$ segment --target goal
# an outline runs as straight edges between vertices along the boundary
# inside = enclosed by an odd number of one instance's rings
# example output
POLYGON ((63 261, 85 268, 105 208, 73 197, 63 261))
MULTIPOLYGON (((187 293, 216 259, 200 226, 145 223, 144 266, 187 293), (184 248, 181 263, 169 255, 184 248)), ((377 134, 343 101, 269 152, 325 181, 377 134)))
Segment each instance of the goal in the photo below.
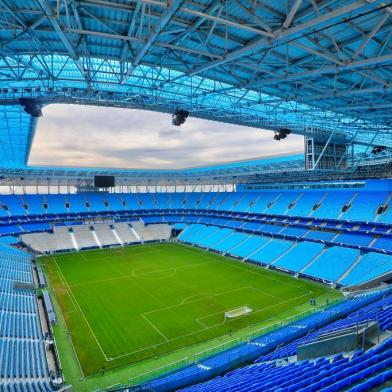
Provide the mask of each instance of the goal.
POLYGON ((252 309, 248 306, 244 306, 242 307, 228 311, 224 313, 225 321, 227 320, 225 319, 230 319, 246 315, 252 312, 252 309))

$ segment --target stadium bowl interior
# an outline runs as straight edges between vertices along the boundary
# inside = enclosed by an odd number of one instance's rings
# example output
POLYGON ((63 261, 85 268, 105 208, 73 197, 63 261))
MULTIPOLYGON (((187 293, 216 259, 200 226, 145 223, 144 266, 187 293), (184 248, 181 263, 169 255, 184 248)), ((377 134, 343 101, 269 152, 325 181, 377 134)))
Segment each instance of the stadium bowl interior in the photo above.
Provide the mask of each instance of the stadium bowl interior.
POLYGON ((0 0, 0 390, 5 392, 96 391, 371 391, 392 391, 392 34, 392 4, 386 1, 322 0, 233 0, 160 0, 0 0), (265 157, 178 169, 116 169, 76 166, 41 166, 29 164, 30 153, 45 107, 52 104, 92 105, 99 111, 104 106, 164 113, 173 128, 197 118, 269 132, 271 144, 281 143, 283 153, 293 135, 304 137, 304 153, 265 157))

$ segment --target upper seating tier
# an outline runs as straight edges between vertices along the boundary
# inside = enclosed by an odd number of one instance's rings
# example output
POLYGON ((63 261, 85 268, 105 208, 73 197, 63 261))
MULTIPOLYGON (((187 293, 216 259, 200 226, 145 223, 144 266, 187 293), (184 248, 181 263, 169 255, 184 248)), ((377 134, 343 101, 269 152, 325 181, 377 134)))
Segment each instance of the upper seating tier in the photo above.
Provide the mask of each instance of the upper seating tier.
POLYGON ((176 193, 139 193, 135 194, 123 193, 95 193, 89 192, 76 194, 56 195, 0 195, 0 217, 15 216, 25 216, 55 214, 134 210, 187 209, 197 209, 266 214, 360 221, 376 221, 392 223, 392 207, 388 208, 391 200, 389 191, 334 191, 330 190, 322 191, 285 191, 240 192, 176 193), (378 215, 378 210, 381 205, 387 206, 385 210, 378 215))

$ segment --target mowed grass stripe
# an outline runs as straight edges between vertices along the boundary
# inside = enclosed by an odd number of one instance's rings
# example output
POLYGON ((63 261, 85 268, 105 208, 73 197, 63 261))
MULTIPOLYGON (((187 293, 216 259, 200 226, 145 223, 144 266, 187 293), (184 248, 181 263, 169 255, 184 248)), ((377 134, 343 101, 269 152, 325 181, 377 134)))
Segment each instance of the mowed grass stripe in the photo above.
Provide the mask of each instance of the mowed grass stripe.
POLYGON ((337 293, 323 286, 224 257, 202 250, 173 243, 135 246, 112 250, 106 249, 50 256, 44 259, 45 267, 61 307, 84 372, 89 375, 99 372, 104 365, 108 369, 152 357, 158 356, 239 330, 252 324, 278 317, 279 313, 307 305, 309 299, 329 295, 331 300, 337 297, 337 293), (246 305, 255 310, 249 315, 225 322, 223 312, 246 305))
POLYGON ((95 335, 93 330, 90 325, 82 309, 76 299, 64 276, 55 258, 54 257, 54 261, 57 267, 63 282, 68 289, 68 294, 70 297, 75 307, 74 311, 79 311, 86 323, 99 348, 104 356, 106 360, 108 360, 101 346, 99 341, 95 335))

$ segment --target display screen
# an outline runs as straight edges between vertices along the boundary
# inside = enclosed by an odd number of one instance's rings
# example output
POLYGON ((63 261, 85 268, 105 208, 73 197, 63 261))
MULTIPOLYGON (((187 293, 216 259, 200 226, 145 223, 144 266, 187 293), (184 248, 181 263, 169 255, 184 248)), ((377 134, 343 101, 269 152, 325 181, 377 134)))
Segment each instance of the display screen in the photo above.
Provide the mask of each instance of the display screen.
POLYGON ((105 188, 114 187, 115 185, 115 177, 113 176, 95 176, 94 179, 94 186, 98 188, 105 188))

